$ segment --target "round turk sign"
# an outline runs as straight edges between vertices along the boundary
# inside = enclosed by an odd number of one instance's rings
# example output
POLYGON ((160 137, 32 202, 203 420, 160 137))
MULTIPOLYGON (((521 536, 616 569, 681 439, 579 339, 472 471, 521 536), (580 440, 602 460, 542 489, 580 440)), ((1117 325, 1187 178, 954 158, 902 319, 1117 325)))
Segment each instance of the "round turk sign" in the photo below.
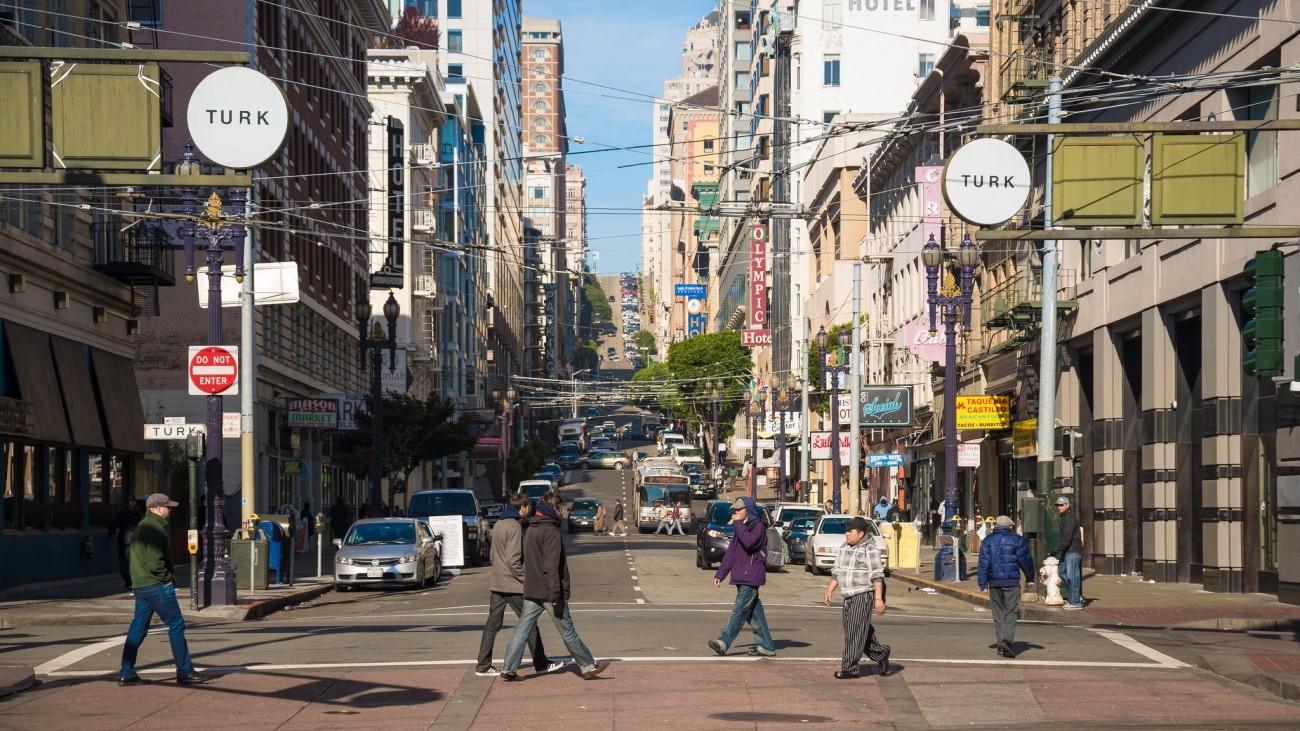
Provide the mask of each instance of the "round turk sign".
POLYGON ((290 117, 288 103, 280 88, 266 76, 255 70, 243 67, 228 67, 214 72, 203 79, 193 91, 187 110, 187 123, 192 140, 202 153, 219 166, 240 170, 255 168, 278 154, 287 137, 290 117))
POLYGON ((188 373, 190 384, 190 393, 196 395, 237 395, 238 373, 238 354, 236 348, 221 346, 193 346, 190 350, 188 373))
POLYGON ((974 225, 989 226, 1001 223, 1011 218, 1022 209, 1029 196, 1032 184, 1029 168, 1022 153, 1009 143, 994 138, 980 138, 960 147, 943 168, 942 193, 950 209, 961 219, 974 225))

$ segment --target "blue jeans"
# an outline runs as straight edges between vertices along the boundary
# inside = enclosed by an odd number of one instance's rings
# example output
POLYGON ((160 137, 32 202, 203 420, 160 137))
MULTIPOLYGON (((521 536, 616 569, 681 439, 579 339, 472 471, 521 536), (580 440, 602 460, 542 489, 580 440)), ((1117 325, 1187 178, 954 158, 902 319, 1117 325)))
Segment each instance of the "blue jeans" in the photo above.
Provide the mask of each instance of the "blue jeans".
POLYGON ((762 649, 774 652, 775 648, 766 620, 758 588, 745 585, 737 585, 737 595, 729 621, 724 627, 719 638, 725 647, 729 648, 746 622, 750 624, 756 643, 762 649))
POLYGON ((124 645, 119 679, 136 677, 135 665, 139 648, 146 636, 150 624, 155 612, 169 631, 169 639, 178 677, 183 677, 194 673, 194 669, 184 634, 185 623, 176 598, 174 583, 152 585, 141 589, 134 589, 135 603, 135 613, 124 645))
POLYGON ((1061 576, 1062 582, 1067 592, 1066 601, 1072 605, 1082 605, 1081 584, 1081 566, 1082 552, 1067 552, 1062 563, 1061 576))
MULTIPOLYGON (((523 610, 514 628, 506 648, 504 663, 504 672, 516 673, 522 660, 524 646, 546 605, 526 598, 523 601, 523 610)), ((561 600, 550 604, 552 619, 561 638, 574 659, 584 672, 595 668, 595 662, 590 652, 577 634, 565 600, 561 600)))

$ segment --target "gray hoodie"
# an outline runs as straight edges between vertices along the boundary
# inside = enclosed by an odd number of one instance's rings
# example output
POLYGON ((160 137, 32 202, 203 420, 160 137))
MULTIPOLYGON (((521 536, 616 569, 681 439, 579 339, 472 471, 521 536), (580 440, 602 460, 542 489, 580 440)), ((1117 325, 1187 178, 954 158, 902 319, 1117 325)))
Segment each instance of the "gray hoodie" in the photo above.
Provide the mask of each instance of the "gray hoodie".
POLYGON ((501 515, 492 530, 491 551, 490 555, 492 570, 489 586, 489 591, 505 594, 522 594, 524 575, 523 550, 523 519, 514 507, 508 504, 502 508, 501 515))

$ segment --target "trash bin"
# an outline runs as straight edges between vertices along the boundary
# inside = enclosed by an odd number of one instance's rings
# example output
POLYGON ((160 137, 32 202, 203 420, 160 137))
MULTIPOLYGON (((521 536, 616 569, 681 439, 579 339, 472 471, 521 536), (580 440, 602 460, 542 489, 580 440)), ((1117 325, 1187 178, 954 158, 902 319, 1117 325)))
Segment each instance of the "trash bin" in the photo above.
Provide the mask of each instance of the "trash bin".
POLYGON ((275 572, 275 583, 279 584, 283 583, 283 569, 285 565, 285 552, 288 548, 288 537, 285 531, 278 522, 265 520, 257 524, 257 531, 266 541, 268 545, 265 562, 269 572, 275 572))
POLYGON ((268 571, 267 564, 268 542, 262 538, 252 539, 243 538, 230 540, 230 548, 231 560, 235 563, 236 586, 237 590, 259 590, 266 589, 268 585, 268 571), (249 551, 256 551, 256 573, 251 584, 249 572, 254 563, 249 551))

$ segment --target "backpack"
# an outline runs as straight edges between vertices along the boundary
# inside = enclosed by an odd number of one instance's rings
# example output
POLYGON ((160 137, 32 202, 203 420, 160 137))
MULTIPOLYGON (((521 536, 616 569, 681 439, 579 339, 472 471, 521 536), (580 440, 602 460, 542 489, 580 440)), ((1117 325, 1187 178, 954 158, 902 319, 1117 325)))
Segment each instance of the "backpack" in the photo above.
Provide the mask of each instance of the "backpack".
POLYGON ((767 569, 772 570, 783 568, 787 560, 786 545, 779 532, 774 528, 767 528, 767 545, 765 559, 765 565, 767 569))

